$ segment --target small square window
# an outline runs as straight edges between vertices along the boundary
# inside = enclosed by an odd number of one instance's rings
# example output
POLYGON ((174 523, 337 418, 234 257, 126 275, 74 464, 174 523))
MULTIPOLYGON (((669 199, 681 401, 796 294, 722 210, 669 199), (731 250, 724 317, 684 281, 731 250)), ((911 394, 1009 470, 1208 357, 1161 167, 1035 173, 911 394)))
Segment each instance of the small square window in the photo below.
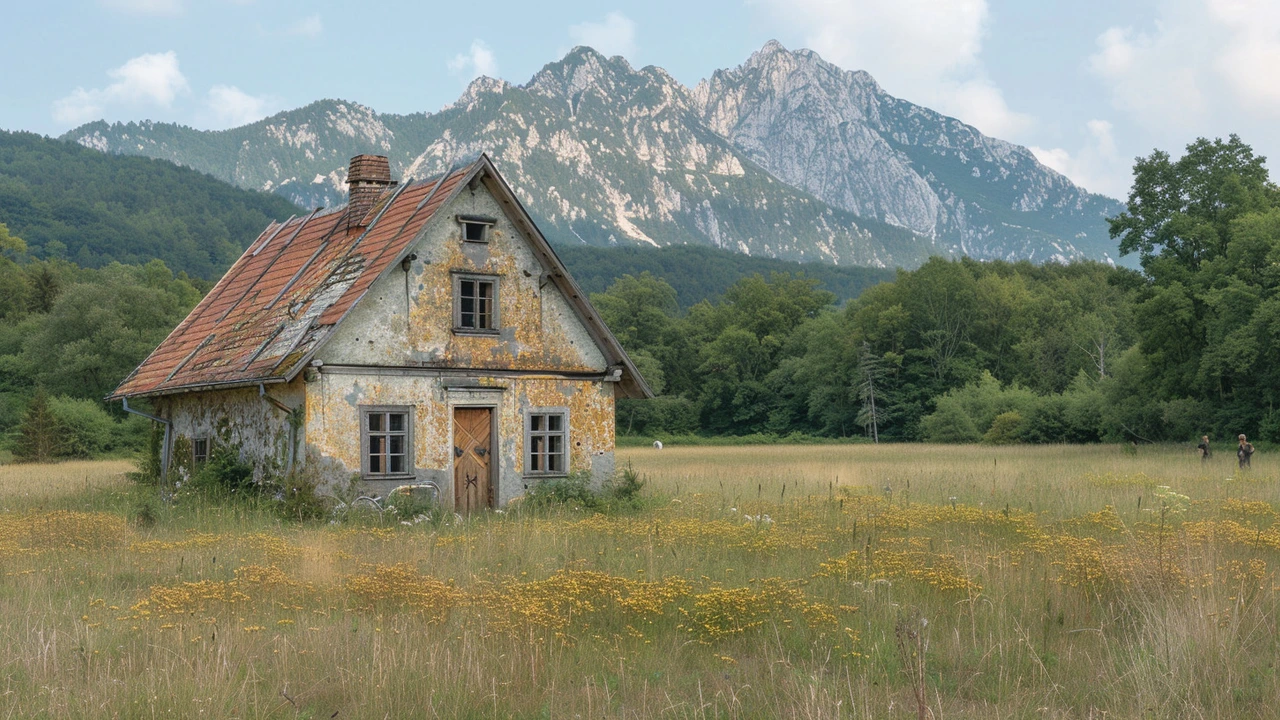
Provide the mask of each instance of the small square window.
POLYGON ((462 227, 462 235, 465 242, 486 243, 489 239, 488 234, 489 228, 496 223, 496 218, 470 215, 458 215, 456 219, 462 227))
POLYGON ((526 433, 526 459, 525 474, 551 476, 566 475, 568 466, 568 411, 564 409, 540 409, 527 414, 526 433))
POLYGON ((411 432, 412 426, 410 409, 405 407, 362 408, 363 419, 361 437, 362 474, 367 478, 400 477, 411 475, 413 471, 411 452, 412 445, 411 432))
POLYGON ((192 440, 192 455, 193 463, 197 466, 204 464, 209 460, 210 455, 211 441, 207 438, 197 438, 192 440))
POLYGON ((499 326, 498 319, 498 282, 496 277, 485 276, 455 275, 454 286, 454 330, 482 333, 496 332, 499 326))

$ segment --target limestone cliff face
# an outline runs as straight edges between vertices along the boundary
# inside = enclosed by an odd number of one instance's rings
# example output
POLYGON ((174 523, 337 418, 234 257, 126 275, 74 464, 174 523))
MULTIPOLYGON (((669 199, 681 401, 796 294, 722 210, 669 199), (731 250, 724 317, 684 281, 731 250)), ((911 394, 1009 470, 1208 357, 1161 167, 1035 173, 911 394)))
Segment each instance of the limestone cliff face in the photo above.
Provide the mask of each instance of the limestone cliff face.
POLYGON ((736 69, 718 71, 691 92, 704 122, 781 180, 808 191, 832 205, 932 237, 956 253, 987 258, 1068 259, 1075 256, 1116 257, 1102 218, 1120 211, 1118 202, 1082 191, 1063 176, 1040 164, 1028 149, 984 135, 969 125, 887 94, 868 73, 844 71, 806 50, 791 52, 772 41, 736 69))
POLYGON ((737 69, 721 71, 691 90, 655 66, 636 70, 620 57, 606 58, 588 48, 576 48, 520 86, 489 78, 477 78, 455 102, 435 113, 390 116, 353 103, 325 100, 233 130, 208 132, 162 123, 89 124, 65 137, 101 150, 170 159, 242 186, 277 192, 306 207, 344 202, 347 158, 367 151, 388 155, 396 177, 426 177, 483 150, 491 155, 553 243, 706 244, 752 254, 843 264, 913 267, 931 254, 1038 260, 1114 256, 1102 216, 1118 211, 1115 201, 1089 195, 1035 161, 1027 149, 987 137, 960 122, 887 95, 866 73, 845 72, 807 51, 790 52, 772 42, 737 69))

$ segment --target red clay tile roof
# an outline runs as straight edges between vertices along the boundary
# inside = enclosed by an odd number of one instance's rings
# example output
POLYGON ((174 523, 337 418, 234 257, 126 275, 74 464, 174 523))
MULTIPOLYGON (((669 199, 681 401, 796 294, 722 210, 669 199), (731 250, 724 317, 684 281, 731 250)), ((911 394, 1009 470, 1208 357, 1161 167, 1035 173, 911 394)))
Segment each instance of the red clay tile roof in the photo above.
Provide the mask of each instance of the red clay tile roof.
POLYGON ((462 180, 488 159, 483 158, 443 177, 401 185, 384 194, 365 217, 366 227, 361 235, 348 237, 347 208, 316 212, 267 227, 182 323, 121 384, 108 399, 226 385, 239 385, 293 378, 300 362, 326 337, 389 264, 393 263, 439 207, 449 199, 462 180))

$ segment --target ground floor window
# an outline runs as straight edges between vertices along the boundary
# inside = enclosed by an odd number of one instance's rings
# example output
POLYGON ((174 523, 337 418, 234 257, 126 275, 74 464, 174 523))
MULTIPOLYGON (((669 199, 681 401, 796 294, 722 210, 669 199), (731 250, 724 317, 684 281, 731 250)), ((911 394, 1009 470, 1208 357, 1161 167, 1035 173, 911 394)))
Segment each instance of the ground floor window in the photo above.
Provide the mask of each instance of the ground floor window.
POLYGON ((412 413, 408 407, 370 407, 362 409, 361 429, 362 463, 362 475, 369 478, 406 476, 412 474, 411 448, 412 444, 412 413))
POLYGON ((208 461, 211 453, 211 441, 207 438, 196 438, 192 440, 192 457, 194 465, 198 466, 202 465, 208 461))
POLYGON ((563 475, 567 473, 568 461, 568 411, 564 409, 539 409, 528 412, 526 420, 526 441, 527 455, 525 469, 527 475, 563 475))

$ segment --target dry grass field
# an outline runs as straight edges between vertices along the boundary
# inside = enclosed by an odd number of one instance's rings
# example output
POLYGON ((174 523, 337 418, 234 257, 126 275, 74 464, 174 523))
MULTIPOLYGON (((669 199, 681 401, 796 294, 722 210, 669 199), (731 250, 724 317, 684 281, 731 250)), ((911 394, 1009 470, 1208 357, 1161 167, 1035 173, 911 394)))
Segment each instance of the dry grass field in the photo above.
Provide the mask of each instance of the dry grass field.
POLYGON ((128 464, 108 462, 0 468, 0 717, 366 718, 457 717, 888 718, 1274 718, 1280 694, 1280 524, 1280 464, 1259 453, 1252 471, 1238 474, 1228 453, 1203 466, 1190 452, 1168 448, 860 446, 629 449, 620 455, 648 477, 646 510, 608 515, 527 509, 445 522, 290 526, 248 505, 213 506, 187 500, 160 509, 151 528, 132 521, 141 490, 121 477, 128 464))

